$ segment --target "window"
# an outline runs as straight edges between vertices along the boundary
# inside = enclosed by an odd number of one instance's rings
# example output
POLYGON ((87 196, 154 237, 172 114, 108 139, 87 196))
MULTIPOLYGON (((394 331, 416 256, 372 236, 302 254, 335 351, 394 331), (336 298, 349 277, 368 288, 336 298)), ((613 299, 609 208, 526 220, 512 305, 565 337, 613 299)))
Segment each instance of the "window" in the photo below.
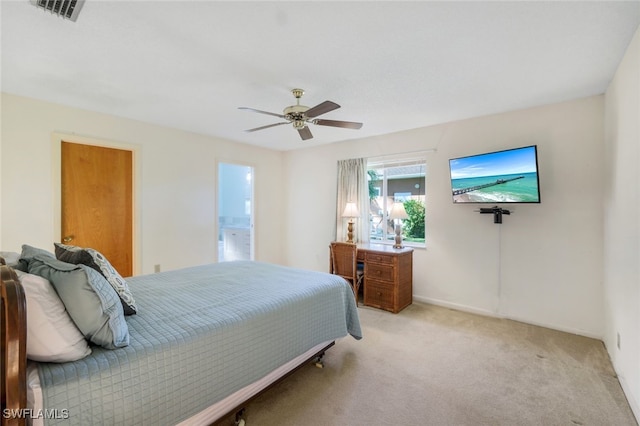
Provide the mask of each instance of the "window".
POLYGON ((369 159, 367 167, 369 198, 370 242, 393 244, 395 235, 394 228, 394 220, 399 222, 402 227, 403 244, 408 246, 425 247, 426 163, 425 157, 418 157, 395 159, 369 159), (391 219, 389 216, 394 203, 402 203, 407 215, 407 219, 391 219))

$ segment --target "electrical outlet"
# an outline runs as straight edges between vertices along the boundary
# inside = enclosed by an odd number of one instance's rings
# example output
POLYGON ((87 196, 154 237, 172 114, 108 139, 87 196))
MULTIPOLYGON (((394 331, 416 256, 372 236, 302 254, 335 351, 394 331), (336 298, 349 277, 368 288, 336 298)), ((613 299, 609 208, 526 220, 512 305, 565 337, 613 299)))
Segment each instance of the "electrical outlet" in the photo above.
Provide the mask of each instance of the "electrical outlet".
POLYGON ((155 273, 159 273, 161 271, 161 267, 160 264, 156 264, 154 267, 154 271, 155 273))
POLYGON ((621 343, 620 334, 618 331, 617 336, 617 347, 620 351, 621 343))

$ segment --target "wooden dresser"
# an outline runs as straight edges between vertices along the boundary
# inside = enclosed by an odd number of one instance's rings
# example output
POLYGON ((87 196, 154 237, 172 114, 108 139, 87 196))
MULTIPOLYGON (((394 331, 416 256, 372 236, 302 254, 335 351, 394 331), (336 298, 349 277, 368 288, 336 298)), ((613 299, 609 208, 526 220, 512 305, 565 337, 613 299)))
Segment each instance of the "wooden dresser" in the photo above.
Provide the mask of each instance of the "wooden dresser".
POLYGON ((394 249, 391 245, 373 244, 359 244, 357 251, 358 262, 364 262, 364 301, 364 305, 382 309, 397 313, 412 303, 412 263, 413 249, 407 247, 400 249, 394 249))

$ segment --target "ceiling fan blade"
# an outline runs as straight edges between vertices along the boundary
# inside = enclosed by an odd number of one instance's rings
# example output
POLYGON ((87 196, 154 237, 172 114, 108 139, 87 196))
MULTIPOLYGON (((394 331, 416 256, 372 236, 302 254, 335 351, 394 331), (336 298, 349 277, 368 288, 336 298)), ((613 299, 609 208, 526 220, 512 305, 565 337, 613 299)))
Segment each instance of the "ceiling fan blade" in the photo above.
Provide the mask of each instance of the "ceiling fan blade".
POLYGON ((328 126, 353 129, 359 129, 362 127, 363 123, 343 121, 331 120, 320 119, 316 119, 312 121, 314 124, 328 126))
POLYGON ((279 122, 281 123, 276 123, 259 127, 245 130, 245 132, 252 132, 264 129, 285 124, 289 124, 289 122, 279 122))
POLYGON ((299 133, 302 139, 303 140, 307 140, 313 138, 313 136, 309 128, 309 127, 306 126, 299 129, 298 130, 299 133))
POLYGON ((270 112, 259 110, 253 108, 245 107, 238 107, 238 109, 247 110, 255 112, 269 115, 274 116, 281 118, 285 118, 285 116, 284 115, 270 112))
POLYGON ((306 117, 313 118, 331 111, 340 108, 340 105, 328 100, 311 108, 305 112, 306 117))

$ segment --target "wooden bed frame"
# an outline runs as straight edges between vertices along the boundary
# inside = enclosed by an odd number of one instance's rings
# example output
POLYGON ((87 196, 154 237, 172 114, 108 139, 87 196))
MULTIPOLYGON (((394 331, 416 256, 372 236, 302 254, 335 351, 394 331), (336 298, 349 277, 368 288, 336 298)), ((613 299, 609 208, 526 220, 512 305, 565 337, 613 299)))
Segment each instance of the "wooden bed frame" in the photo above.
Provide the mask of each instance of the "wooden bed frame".
MULTIPOLYGON (((14 270, 5 264, 4 258, 0 258, 1 299, 0 310, 2 319, 1 336, 1 355, 2 365, 0 369, 1 395, 2 407, 7 410, 18 410, 27 407, 26 366, 26 336, 27 332, 26 323, 26 301, 23 289, 14 270)), ((26 418, 8 416, 4 410, 0 415, 2 419, 2 425, 21 426, 26 425, 26 418)))
MULTIPOLYGON (((0 288, 1 294, 0 315, 2 319, 1 336, 1 355, 0 378, 2 410, 0 417, 2 426, 26 426, 26 416, 29 412, 27 405, 27 361, 26 344, 27 326, 26 299, 24 291, 16 273, 13 269, 5 264, 5 260, 0 256, 0 288)), ((244 424, 242 417, 246 404, 253 400, 309 362, 314 362, 317 367, 322 368, 323 364, 322 359, 326 350, 335 344, 334 340, 317 352, 270 383, 263 389, 246 399, 222 416, 212 419, 213 425, 219 425, 235 413, 235 424, 244 424)))

